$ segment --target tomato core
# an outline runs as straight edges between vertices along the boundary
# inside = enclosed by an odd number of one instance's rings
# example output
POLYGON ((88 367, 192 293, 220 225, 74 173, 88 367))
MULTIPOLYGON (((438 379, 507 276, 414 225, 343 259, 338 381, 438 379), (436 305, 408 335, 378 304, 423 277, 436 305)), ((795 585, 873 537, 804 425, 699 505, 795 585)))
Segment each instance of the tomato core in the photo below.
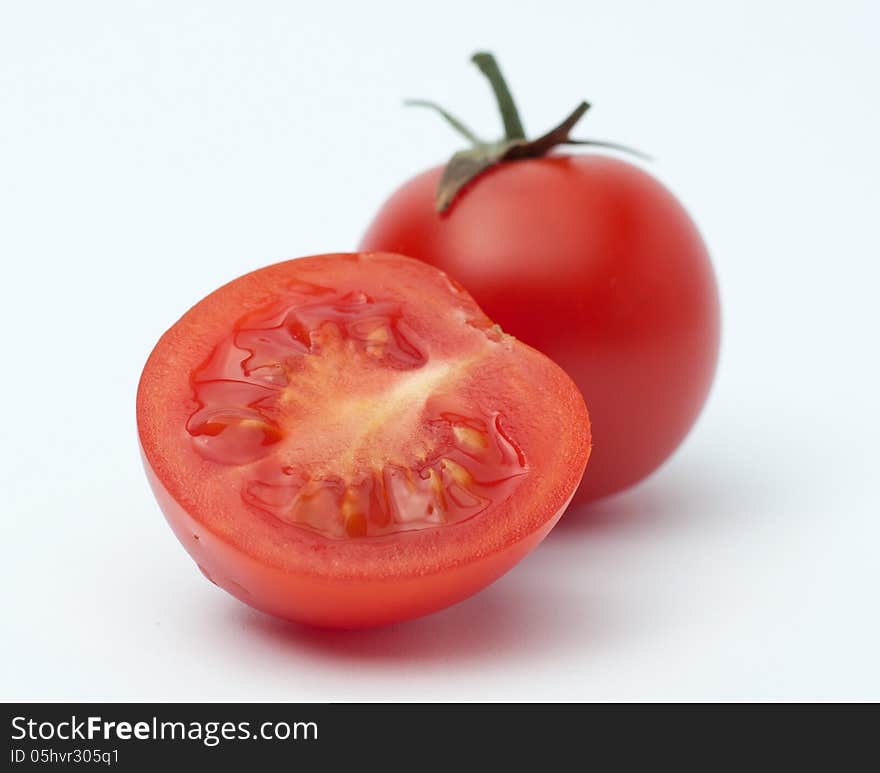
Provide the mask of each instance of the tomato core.
POLYGON ((232 326, 232 332, 190 376, 197 406, 186 425, 195 450, 205 459, 226 465, 247 466, 240 493, 246 505, 260 514, 337 539, 378 536, 451 524, 473 517, 504 495, 528 468, 524 455, 506 430, 501 413, 456 410, 446 394, 460 375, 479 361, 479 353, 466 360, 431 361, 403 320, 400 304, 360 292, 341 295, 328 287, 300 286, 292 296, 243 317, 232 326))

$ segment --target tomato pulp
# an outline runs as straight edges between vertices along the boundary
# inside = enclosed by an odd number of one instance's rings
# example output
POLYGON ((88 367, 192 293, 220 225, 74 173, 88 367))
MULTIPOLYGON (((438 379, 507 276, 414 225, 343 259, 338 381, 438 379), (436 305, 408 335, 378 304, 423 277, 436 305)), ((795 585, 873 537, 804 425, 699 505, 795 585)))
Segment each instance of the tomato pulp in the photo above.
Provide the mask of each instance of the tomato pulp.
POLYGON ((498 330, 463 288, 435 268, 397 254, 322 255, 276 264, 236 279, 199 302, 160 339, 145 367, 138 390, 137 413, 140 441, 150 483, 174 532, 208 578, 244 602, 276 616, 323 626, 358 627, 388 623, 425 614, 467 597, 500 576, 541 540, 561 515, 578 484, 589 454, 589 424, 582 396, 563 371, 542 354, 498 330))
POLYGON ((388 249, 424 260, 456 277, 504 330, 548 355, 566 370, 582 391, 590 411, 594 450, 575 502, 596 499, 636 483, 657 468, 679 445, 696 419, 707 396, 715 370, 719 345, 719 302, 713 271, 698 230, 676 198, 654 178, 630 163, 597 154, 559 155, 501 162, 470 182, 446 212, 436 212, 435 197, 443 170, 439 166, 408 181, 382 207, 362 241, 362 249, 388 249))

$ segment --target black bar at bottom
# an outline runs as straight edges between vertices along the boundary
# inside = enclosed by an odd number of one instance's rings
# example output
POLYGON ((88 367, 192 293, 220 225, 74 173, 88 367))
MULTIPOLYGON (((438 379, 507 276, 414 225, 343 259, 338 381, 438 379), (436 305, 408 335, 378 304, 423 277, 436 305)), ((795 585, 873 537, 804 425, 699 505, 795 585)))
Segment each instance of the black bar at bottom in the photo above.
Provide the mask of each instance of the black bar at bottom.
POLYGON ((440 704, 4 704, 6 748, 0 767, 10 770, 69 769, 156 770, 158 766, 220 763, 224 766, 270 764, 288 769, 313 770, 341 761, 369 763, 384 770, 418 768, 445 760, 457 764, 456 770, 471 769, 472 751, 488 753, 497 763, 507 759, 521 764, 529 757, 545 761, 542 767, 581 767, 642 762, 647 758, 662 762, 682 761, 695 755, 712 770, 719 762, 765 765, 773 756, 789 764, 796 755, 806 753, 815 765, 825 758, 835 770, 870 744, 877 722, 875 705, 869 712, 858 706, 686 705, 440 704))

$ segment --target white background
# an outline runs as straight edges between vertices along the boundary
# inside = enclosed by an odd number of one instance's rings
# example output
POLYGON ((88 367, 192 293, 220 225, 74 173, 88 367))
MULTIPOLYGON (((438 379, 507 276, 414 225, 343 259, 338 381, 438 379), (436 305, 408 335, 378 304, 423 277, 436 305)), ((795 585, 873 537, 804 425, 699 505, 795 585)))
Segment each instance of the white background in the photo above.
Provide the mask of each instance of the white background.
POLYGON ((231 700, 453 699, 880 699, 878 440, 878 312, 880 288, 877 5, 870 2, 575 2, 537 7, 532 3, 81 2, 4 3, 0 12, 0 260, 2 513, 0 699, 231 700), (724 306, 723 355, 716 386, 700 423, 675 458, 641 487, 586 510, 573 510, 540 548, 490 589, 448 611, 408 624, 358 633, 321 632, 284 624, 252 611, 206 582, 170 533, 148 489, 137 452, 134 401, 139 371, 158 336, 193 302, 236 275, 286 257, 353 248, 382 199, 400 182, 458 148, 457 137, 428 112, 402 109, 401 97, 418 96, 441 100, 487 134, 500 130, 487 87, 467 57, 483 46, 498 53, 531 131, 545 130, 584 97, 594 104, 581 133, 639 146, 657 156, 650 168, 684 200, 706 236, 717 268, 724 306))

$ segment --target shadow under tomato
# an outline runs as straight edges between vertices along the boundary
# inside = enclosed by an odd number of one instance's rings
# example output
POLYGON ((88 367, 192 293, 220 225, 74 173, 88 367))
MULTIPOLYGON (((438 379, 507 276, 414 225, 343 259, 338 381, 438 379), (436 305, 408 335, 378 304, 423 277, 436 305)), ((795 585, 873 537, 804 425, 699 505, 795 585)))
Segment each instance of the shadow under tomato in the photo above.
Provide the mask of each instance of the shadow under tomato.
POLYGON ((564 588, 551 587, 529 570, 528 560, 493 585, 467 600, 447 609, 422 618, 379 628, 347 631, 315 628, 284 621, 244 608, 239 609, 240 623, 268 646, 304 650, 321 659, 380 663, 384 661, 399 663, 491 660, 514 652, 525 653, 558 652, 573 648, 583 650, 620 635, 620 609, 613 615, 588 596, 585 602, 583 593, 566 593, 564 588))
POLYGON ((595 533, 602 533, 622 529, 629 530, 638 528, 653 529, 668 529, 677 522, 684 522, 694 510, 696 504, 709 493, 698 491, 689 486, 683 487, 659 474, 656 479, 652 478, 639 484, 633 488, 593 502, 570 506, 549 537, 571 540, 583 539, 587 540, 595 533))
MULTIPOLYGON (((693 465, 673 464, 627 492, 568 510, 543 545, 499 581, 470 599, 433 615, 376 629, 345 631, 319 629, 282 621, 236 605, 237 623, 268 646, 308 652, 320 659, 368 662, 491 661, 502 654, 540 653, 559 656, 568 651, 587 653, 616 645, 643 629, 655 627, 662 615, 646 609, 634 599, 613 590, 624 578, 573 571, 586 555, 597 549, 595 540, 613 533, 618 543, 679 535, 685 538, 704 529, 717 527, 723 517, 733 529, 747 517, 750 502, 767 498, 751 470, 737 469, 727 458, 722 465, 705 458, 693 465), (565 566, 573 565, 571 579, 566 581, 565 566)), ((603 562, 602 571, 616 571, 603 562)), ((625 564, 618 567, 618 572, 628 572, 625 564)))
POLYGON ((675 459, 635 487, 597 501, 570 507, 547 539, 589 539, 594 535, 613 531, 630 532, 686 532, 701 528, 721 519, 730 520, 732 511, 739 523, 748 518, 751 510, 759 504, 765 504, 775 496, 772 483, 757 467, 738 464, 719 451, 718 456, 708 456, 685 464, 675 459))

